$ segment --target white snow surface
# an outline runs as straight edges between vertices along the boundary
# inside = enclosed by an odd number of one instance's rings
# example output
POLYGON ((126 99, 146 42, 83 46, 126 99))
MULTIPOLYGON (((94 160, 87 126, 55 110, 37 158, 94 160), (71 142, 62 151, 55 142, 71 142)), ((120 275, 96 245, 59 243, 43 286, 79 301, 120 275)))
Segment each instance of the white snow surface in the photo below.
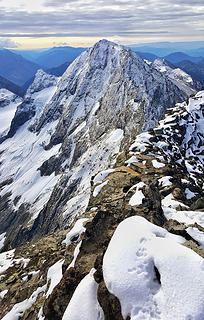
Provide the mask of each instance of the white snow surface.
POLYGON ((22 99, 6 89, 0 89, 0 102, 4 101, 6 102, 7 101, 6 105, 4 107, 0 107, 0 137, 7 134, 9 130, 11 122, 13 118, 15 113, 18 106, 22 101, 22 99))
POLYGON ((67 233, 66 238, 66 239, 61 242, 64 243, 68 246, 72 243, 71 239, 76 236, 80 237, 83 232, 85 232, 86 228, 82 225, 89 219, 85 218, 80 218, 82 219, 78 219, 75 224, 73 228, 67 233))
POLYGON ((46 297, 47 299, 52 292, 55 287, 60 281, 62 278, 62 266, 64 262, 64 260, 59 260, 48 269, 47 276, 47 284, 50 280, 50 284, 48 290, 46 294, 46 297))
POLYGON ((97 174, 94 178, 93 181, 94 185, 98 183, 100 183, 111 173, 115 171, 114 169, 108 169, 103 171, 102 171, 97 174))
POLYGON ((104 315, 102 309, 99 304, 97 298, 97 293, 98 285, 95 281, 93 275, 96 270, 92 269, 89 274, 84 277, 79 284, 76 289, 68 305, 62 318, 62 320, 104 320, 104 315))
POLYGON ((6 232, 1 234, 0 235, 0 250, 3 248, 5 240, 6 240, 6 232))
POLYGON ((13 265, 13 259, 15 251, 15 249, 7 251, 6 252, 0 253, 0 274, 4 273, 7 269, 13 265))
POLYGON ((165 167, 165 164, 157 161, 155 158, 153 161, 152 159, 152 165, 156 168, 160 168, 165 167))
POLYGON ((74 255, 73 259, 67 268, 67 270, 71 268, 72 267, 74 267, 76 260, 80 251, 80 249, 82 241, 80 241, 77 245, 74 251, 74 255))
POLYGON ((107 180, 102 183, 96 186, 93 192, 93 197, 96 197, 101 191, 104 186, 108 184, 109 180, 107 180))
POLYGON ((145 183, 143 182, 139 182, 139 183, 132 187, 131 190, 135 188, 136 188, 135 194, 131 197, 129 201, 129 205, 133 206, 142 204, 142 201, 145 197, 141 189, 145 186, 145 183))
POLYGON ((49 132, 56 126, 56 123, 48 124, 42 131, 40 135, 37 135, 29 131, 26 124, 20 128, 12 139, 9 139, 0 145, 0 151, 4 151, 1 158, 2 162, 1 169, 1 177, 2 181, 12 177, 14 182, 6 186, 5 186, 1 193, 2 196, 8 192, 12 192, 11 199, 14 199, 18 196, 22 196, 16 206, 18 207, 23 203, 28 202, 32 203, 36 202, 33 209, 33 216, 34 214, 36 219, 36 213, 38 214, 40 210, 49 198, 53 187, 56 183, 59 177, 53 174, 49 176, 40 176, 40 172, 38 169, 44 161, 48 159, 53 155, 57 153, 61 145, 57 145, 47 151, 43 148, 43 144, 50 138, 49 132))
POLYGON ((19 320, 24 314, 26 310, 30 308, 37 299, 39 294, 42 292, 44 292, 46 288, 46 285, 37 288, 28 299, 26 299, 21 302, 14 305, 10 312, 9 312, 1 319, 4 320, 19 320))
POLYGON ((6 294, 7 294, 8 290, 7 289, 0 292, 0 298, 3 299, 6 294))
POLYGON ((202 320, 204 312, 204 260, 193 251, 180 244, 185 241, 182 237, 171 234, 162 228, 152 224, 142 217, 135 216, 126 219, 119 224, 109 244, 103 260, 103 272, 105 283, 109 291, 117 297, 120 301, 122 310, 122 314, 124 319, 129 315, 131 320, 174 320, 184 320, 191 319, 202 320), (155 271, 155 266, 160 274, 160 283, 157 279, 155 271))
POLYGON ((169 176, 165 176, 159 179, 158 180, 160 186, 163 187, 171 186, 172 184, 173 183, 169 180, 173 177, 169 176))

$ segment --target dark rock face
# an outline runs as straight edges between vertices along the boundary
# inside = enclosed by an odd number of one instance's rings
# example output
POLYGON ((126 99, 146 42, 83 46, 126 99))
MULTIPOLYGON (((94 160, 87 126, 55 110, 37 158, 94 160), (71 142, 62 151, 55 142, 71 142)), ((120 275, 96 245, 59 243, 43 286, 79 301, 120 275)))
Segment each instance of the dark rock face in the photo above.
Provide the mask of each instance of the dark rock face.
POLYGON ((30 119, 35 115, 35 110, 33 110, 30 108, 30 104, 32 104, 32 103, 31 99, 26 99, 28 100, 24 102, 19 106, 14 118, 13 119, 11 123, 10 129, 6 137, 7 138, 12 138, 18 129, 20 127, 26 122, 30 119))

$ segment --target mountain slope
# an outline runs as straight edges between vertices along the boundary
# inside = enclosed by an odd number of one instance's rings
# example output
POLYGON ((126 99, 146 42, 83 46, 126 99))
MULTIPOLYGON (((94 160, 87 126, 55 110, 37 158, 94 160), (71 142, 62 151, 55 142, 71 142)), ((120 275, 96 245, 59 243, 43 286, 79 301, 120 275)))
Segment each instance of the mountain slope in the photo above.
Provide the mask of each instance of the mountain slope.
POLYGON ((4 136, 6 136, 10 128, 11 122, 15 114, 17 108, 20 104, 22 101, 22 99, 6 89, 0 89, 0 139, 4 136))
POLYGON ((92 178, 92 189, 89 204, 82 218, 73 223, 72 228, 44 237, 31 245, 27 244, 15 250, 11 250, 0 255, 1 266, 0 291, 0 314, 3 320, 15 318, 20 315, 22 320, 35 319, 55 320, 60 319, 67 320, 102 319, 120 320, 129 319, 182 320, 190 318, 202 319, 204 312, 204 282, 203 278, 204 252, 204 217, 203 190, 204 166, 203 143, 204 137, 203 124, 204 92, 199 92, 195 96, 167 111, 165 116, 158 126, 137 136, 132 143, 119 153, 114 168, 100 172, 92 178))
POLYGON ((188 94, 192 94, 195 89, 197 91, 202 89, 202 84, 199 82, 192 79, 191 76, 179 68, 177 68, 167 61, 166 60, 157 58, 159 59, 155 59, 151 65, 153 67, 165 74, 170 78, 173 83, 179 87, 188 94))
POLYGON ((19 86, 21 86, 29 79, 33 76, 40 67, 35 63, 32 62, 25 59, 21 56, 10 51, 5 49, 1 50, 0 51, 0 75, 5 78, 19 86))
POLYGON ((196 81, 200 81, 203 85, 204 81, 204 68, 202 66, 202 61, 199 62, 201 63, 196 64, 192 62, 188 61, 184 60, 186 61, 182 61, 179 63, 175 64, 175 65, 183 70, 187 73, 192 76, 192 78, 196 80, 196 81))
MULTIPOLYGON (((187 93, 172 82, 167 76, 148 65, 136 54, 126 48, 107 41, 103 39, 93 47, 82 53, 69 67, 57 84, 53 84, 47 89, 37 85, 43 83, 43 74, 33 86, 33 90, 19 107, 13 120, 8 135, 11 139, 7 139, 0 145, 1 157, 1 181, 3 186, 1 193, 2 198, 0 232, 7 232, 5 246, 16 246, 20 243, 63 228, 69 225, 75 216, 83 213, 89 201, 91 176, 104 169, 113 165, 117 154, 121 148, 128 144, 138 133, 154 126, 162 116, 166 108, 188 97, 187 93), (40 102, 35 101, 40 97, 40 102), (37 89, 37 97, 34 95, 37 89)), ((46 75, 49 85, 51 76, 46 75)))

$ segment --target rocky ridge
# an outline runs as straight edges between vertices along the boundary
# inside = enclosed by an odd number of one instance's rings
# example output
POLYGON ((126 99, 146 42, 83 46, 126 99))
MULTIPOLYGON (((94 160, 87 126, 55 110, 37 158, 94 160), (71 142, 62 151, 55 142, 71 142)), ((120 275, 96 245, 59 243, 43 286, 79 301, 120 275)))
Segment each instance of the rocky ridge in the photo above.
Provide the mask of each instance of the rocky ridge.
POLYGON ((171 80, 171 81, 188 94, 193 94, 195 89, 197 91, 202 90, 202 84, 198 81, 193 80, 191 76, 180 68, 175 68, 175 66, 168 62, 163 59, 157 58, 151 64, 151 66, 155 68, 161 72, 167 75, 171 80))
POLYGON ((1 129, 0 134, 0 142, 2 138, 2 137, 6 136, 9 130, 11 123, 12 120, 15 114, 16 110, 21 103, 22 102, 22 98, 10 91, 4 88, 1 88, 0 91, 0 125, 1 129))
POLYGON ((24 242, 32 240, 70 225, 75 216, 83 213, 89 202, 91 176, 104 169, 113 166, 117 155, 122 146, 131 142, 138 133, 154 126, 161 117, 165 110, 176 102, 185 100, 188 96, 187 92, 173 83, 170 78, 147 64, 131 50, 108 41, 102 40, 93 47, 82 53, 68 68, 60 80, 39 71, 33 84, 28 90, 24 100, 18 108, 5 141, 0 145, 1 159, 1 201, 0 232, 6 234, 5 248, 14 247, 24 242))
MULTIPOLYGON (((15 253, 7 252, 8 259, 13 260, 11 267, 7 261, 8 269, 1 272, 0 289, 2 317, 5 320, 17 315, 24 319, 59 319, 68 320, 71 312, 72 320, 97 319, 136 319, 141 316, 158 320, 176 318, 172 310, 176 310, 177 319, 181 320, 189 318, 202 319, 203 313, 203 296, 204 284, 203 280, 204 236, 204 198, 203 185, 204 165, 203 142, 204 92, 200 92, 186 102, 177 105, 172 109, 168 109, 165 117, 156 128, 138 135, 132 144, 119 153, 114 168, 100 172, 91 180, 92 190, 89 204, 83 218, 74 223, 72 230, 52 234, 32 244, 17 248, 15 253), (114 260, 110 260, 109 251, 119 233, 119 228, 128 224, 129 219, 133 219, 131 223, 134 227, 134 234, 140 235, 142 228, 146 228, 145 235, 139 239, 138 255, 134 263, 136 267, 126 272, 134 286, 134 279, 140 279, 137 286, 148 280, 145 295, 149 298, 136 305, 126 304, 117 286, 118 278, 114 279, 114 285, 110 286, 111 276, 110 268, 114 267, 114 260), (157 241, 167 241, 169 248, 165 249, 166 261, 161 264, 155 255, 143 257, 145 242, 157 241), (155 297, 159 289, 168 291, 162 303, 155 297), (166 275, 166 269, 171 260, 170 245, 176 253, 176 257, 166 275), (175 294, 171 295, 165 286, 167 279, 171 279, 175 294), (58 275, 56 283, 52 282, 52 269, 58 275), (192 281, 178 281, 186 277, 185 270, 189 270, 188 275, 192 281), (184 256, 188 257, 181 269, 179 262, 184 256), (149 230, 156 233, 148 239, 149 230), (173 280, 177 277, 176 291, 173 280), (178 296, 184 289, 185 285, 185 295, 178 296), (196 265, 198 274, 193 273, 196 265), (30 303, 25 305, 26 297, 30 303), (76 307, 80 302, 80 311, 76 307), (154 226, 143 221, 150 221, 154 226), (167 308, 164 300, 168 299, 167 308), (141 226, 136 233, 137 225, 141 226), (145 267, 144 273, 139 271, 145 267), (177 276, 173 272, 176 267, 177 276), (86 296, 81 288, 85 288, 86 296), (171 297, 176 296, 176 301, 171 297), (87 309, 87 305, 92 307, 87 309)), ((118 265, 122 268, 129 260, 122 262, 123 256, 122 246, 132 234, 129 226, 121 242, 117 242, 119 261, 118 265)), ((129 251, 131 261, 131 241, 125 251, 129 251)), ((125 296, 128 297, 128 286, 125 286, 125 296)), ((120 284, 123 280, 123 273, 120 273, 120 284)), ((157 252, 163 249, 157 246, 157 252)), ((112 252, 111 259, 115 259, 112 252)), ((132 287, 136 293, 136 287, 132 287)))

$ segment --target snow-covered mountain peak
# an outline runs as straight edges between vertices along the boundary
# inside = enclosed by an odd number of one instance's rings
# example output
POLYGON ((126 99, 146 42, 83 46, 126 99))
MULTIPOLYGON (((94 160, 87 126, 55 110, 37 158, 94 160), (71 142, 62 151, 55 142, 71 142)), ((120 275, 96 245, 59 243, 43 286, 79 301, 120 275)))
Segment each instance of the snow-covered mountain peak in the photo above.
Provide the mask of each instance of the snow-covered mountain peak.
POLYGON ((152 67, 156 69, 160 72, 165 75, 176 85, 183 90, 188 94, 195 94, 196 91, 201 89, 202 85, 198 82, 193 80, 191 76, 179 68, 175 68, 172 64, 167 61, 163 59, 159 58, 155 59, 151 65, 152 67))
POLYGON ((56 86, 58 81, 58 78, 55 76, 47 73, 41 69, 40 69, 36 72, 34 80, 30 86, 29 87, 26 93, 26 96, 30 95, 36 92, 38 92, 46 88, 48 88, 52 86, 56 86))
MULTIPOLYGON (((30 209, 26 211, 26 219, 24 223, 28 238, 32 238, 36 232, 46 233, 57 228, 61 228, 70 223, 74 216, 83 213, 89 201, 91 176, 95 175, 99 171, 112 166, 115 162, 118 152, 127 145, 143 130, 151 128, 160 120, 167 107, 171 107, 177 102, 187 100, 188 94, 171 81, 168 76, 146 64, 137 54, 126 48, 108 41, 102 40, 83 53, 72 63, 56 85, 37 91, 38 85, 51 76, 38 72, 33 84, 34 92, 27 96, 17 111, 9 133, 10 141, 5 142, 0 149, 4 151, 1 157, 2 163, 1 169, 2 173, 1 180, 12 179, 12 183, 5 187, 1 194, 8 196, 15 207, 15 211, 19 212, 21 205, 27 203, 30 209), (36 225, 30 233, 30 221, 36 225), (30 133, 28 129, 33 129, 30 133)), ((7 233, 8 238, 10 233, 13 243, 21 242, 24 238, 19 231, 15 238, 11 228, 7 233)), ((2 232, 7 231, 2 227, 2 232)))
POLYGON ((6 98, 6 99, 10 98, 10 100, 13 100, 14 97, 16 97, 16 95, 10 91, 4 88, 1 88, 0 91, 0 99, 2 100, 6 98))

